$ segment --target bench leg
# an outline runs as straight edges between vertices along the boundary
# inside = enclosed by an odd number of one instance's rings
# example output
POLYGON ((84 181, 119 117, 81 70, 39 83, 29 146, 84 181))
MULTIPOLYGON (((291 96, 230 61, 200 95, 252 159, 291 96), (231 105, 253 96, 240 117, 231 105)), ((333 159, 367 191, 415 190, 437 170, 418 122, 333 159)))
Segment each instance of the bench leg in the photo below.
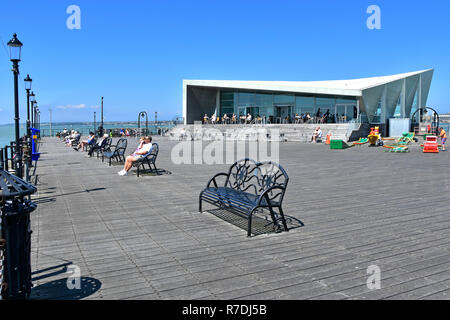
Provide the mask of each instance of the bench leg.
POLYGON ((269 201, 267 196, 266 198, 268 204, 269 202, 269 209, 272 220, 275 226, 276 220, 276 218, 275 213, 272 206, 270 204, 270 199, 269 201))
POLYGON ((279 208, 280 215, 282 220, 283 226, 285 230, 285 231, 289 231, 287 226, 284 214, 281 205, 279 208))
POLYGON ((248 221, 248 229, 247 236, 250 237, 251 237, 251 228, 252 216, 252 212, 249 216, 248 221))
POLYGON ((199 211, 201 214, 202 210, 202 192, 199 197, 199 211))
MULTIPOLYGON (((153 162, 154 169, 157 174, 158 175, 159 175, 158 172, 158 170, 157 170, 155 162, 153 162)), ((152 168, 152 170, 153 170, 153 169, 152 168)))

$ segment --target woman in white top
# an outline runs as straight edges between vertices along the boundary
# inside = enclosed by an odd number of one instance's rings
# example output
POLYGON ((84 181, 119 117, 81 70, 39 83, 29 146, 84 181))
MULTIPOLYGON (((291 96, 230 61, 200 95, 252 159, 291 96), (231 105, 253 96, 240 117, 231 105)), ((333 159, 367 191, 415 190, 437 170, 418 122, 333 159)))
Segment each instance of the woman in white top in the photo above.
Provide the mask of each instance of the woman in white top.
POLYGON ((134 162, 148 154, 151 150, 152 146, 152 138, 148 136, 145 136, 142 144, 142 141, 139 147, 134 153, 127 157, 125 162, 124 169, 118 172, 118 175, 124 176, 128 175, 128 172, 131 168, 134 162))

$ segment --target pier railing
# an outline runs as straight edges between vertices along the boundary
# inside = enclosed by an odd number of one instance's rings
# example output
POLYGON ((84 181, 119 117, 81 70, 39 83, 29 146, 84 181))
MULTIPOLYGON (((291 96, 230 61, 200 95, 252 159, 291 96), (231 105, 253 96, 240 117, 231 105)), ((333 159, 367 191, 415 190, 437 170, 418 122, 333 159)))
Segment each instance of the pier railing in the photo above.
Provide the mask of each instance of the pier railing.
POLYGON ((18 299, 27 299, 30 295, 32 285, 31 278, 31 240, 30 213, 36 209, 37 205, 30 200, 30 195, 38 190, 29 183, 30 179, 29 171, 31 163, 31 151, 29 143, 26 138, 21 138, 18 144, 14 141, 0 149, 0 300, 5 299, 13 300, 18 299), (21 168, 18 174, 15 168, 21 168), (26 181, 22 179, 25 175, 26 181), (21 163, 17 163, 20 158, 21 163))
MULTIPOLYGON (((145 128, 140 128, 140 130, 137 128, 133 128, 129 129, 130 133, 130 136, 138 136, 147 134, 156 135, 163 135, 175 125, 165 125, 161 126, 148 127, 148 133, 145 128)), ((64 130, 61 129, 41 129, 40 134, 41 137, 55 137, 64 130)), ((79 132, 83 136, 88 136, 93 130, 92 128, 88 128, 82 127, 78 128, 73 126, 69 131, 73 129, 79 132)), ((120 130, 123 128, 107 128, 103 130, 109 135, 111 131, 114 136, 121 137, 120 130)))

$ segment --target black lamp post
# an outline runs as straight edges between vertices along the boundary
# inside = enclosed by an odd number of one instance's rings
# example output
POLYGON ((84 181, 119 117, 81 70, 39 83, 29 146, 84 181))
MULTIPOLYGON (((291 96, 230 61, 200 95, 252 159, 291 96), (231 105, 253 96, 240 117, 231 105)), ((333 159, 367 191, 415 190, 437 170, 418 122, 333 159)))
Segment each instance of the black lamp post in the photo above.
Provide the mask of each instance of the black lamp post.
POLYGON ((31 163, 31 153, 32 145, 31 147, 32 140, 31 142, 30 117, 30 92, 32 85, 32 80, 29 75, 28 73, 27 76, 24 80, 25 84, 25 88, 27 97, 27 113, 26 130, 26 134, 28 149, 27 163, 26 170, 26 181, 29 182, 29 170, 31 163))
MULTIPOLYGON (((40 130, 40 111, 37 106, 37 129, 40 130)), ((40 134, 39 135, 40 137, 40 134)))
POLYGON ((36 129, 37 117, 36 109, 37 107, 37 102, 38 101, 34 100, 32 111, 33 116, 33 120, 32 127, 36 129))
POLYGON ((30 101, 30 106, 31 122, 31 127, 35 128, 34 127, 34 105, 36 102, 35 95, 33 91, 32 91, 29 97, 30 101))
POLYGON ((101 126, 103 130, 104 125, 103 110, 103 101, 104 97, 101 97, 101 126))
POLYGON ((94 112, 94 131, 93 131, 95 135, 96 133, 96 112, 94 112))
POLYGON ((38 108, 37 101, 35 101, 33 110, 34 118, 33 128, 38 129, 37 125, 38 121, 37 116, 37 112, 38 108))
POLYGON ((19 119, 20 121, 19 112, 19 100, 18 87, 19 63, 21 59, 21 49, 23 44, 19 41, 15 32, 12 39, 8 42, 8 46, 10 51, 10 59, 13 64, 14 84, 15 118, 15 134, 16 146, 15 151, 16 157, 16 161, 14 161, 15 167, 15 172, 16 176, 22 178, 22 163, 20 145, 20 128, 19 119))
POLYGON ((138 116, 138 129, 140 134, 142 134, 141 125, 141 118, 145 118, 146 120, 146 127, 144 136, 148 135, 148 116, 146 111, 141 111, 138 116))
POLYGON ((32 80, 29 75, 29 74, 26 75, 28 76, 24 79, 26 92, 27 94, 27 138, 29 139, 31 135, 30 134, 30 92, 32 85, 32 80))

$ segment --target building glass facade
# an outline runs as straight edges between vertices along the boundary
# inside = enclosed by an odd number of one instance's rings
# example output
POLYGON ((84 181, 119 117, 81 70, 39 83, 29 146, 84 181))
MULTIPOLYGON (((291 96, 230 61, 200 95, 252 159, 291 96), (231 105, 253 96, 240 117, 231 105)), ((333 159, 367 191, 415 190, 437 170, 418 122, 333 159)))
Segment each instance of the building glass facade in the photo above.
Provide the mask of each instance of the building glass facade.
POLYGON ((246 115, 250 113, 253 118, 260 117, 264 117, 272 123, 281 123, 287 121, 292 122, 296 115, 300 116, 309 114, 311 118, 322 116, 328 112, 328 122, 346 122, 354 119, 358 117, 357 102, 355 97, 314 96, 307 95, 271 92, 254 92, 234 90, 222 90, 220 94, 220 106, 218 112, 221 118, 226 113, 230 118, 232 114, 239 116, 246 115))

